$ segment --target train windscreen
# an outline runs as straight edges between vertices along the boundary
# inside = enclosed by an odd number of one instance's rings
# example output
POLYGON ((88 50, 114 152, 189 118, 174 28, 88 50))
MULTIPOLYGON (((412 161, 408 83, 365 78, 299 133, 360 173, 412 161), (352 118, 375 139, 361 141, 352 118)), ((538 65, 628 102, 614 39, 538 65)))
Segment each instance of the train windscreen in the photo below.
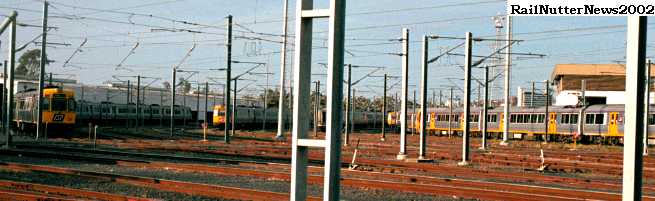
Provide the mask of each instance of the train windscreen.
POLYGON ((52 104, 51 110, 54 111, 65 111, 67 108, 67 104, 68 104, 65 94, 54 94, 52 100, 52 104))

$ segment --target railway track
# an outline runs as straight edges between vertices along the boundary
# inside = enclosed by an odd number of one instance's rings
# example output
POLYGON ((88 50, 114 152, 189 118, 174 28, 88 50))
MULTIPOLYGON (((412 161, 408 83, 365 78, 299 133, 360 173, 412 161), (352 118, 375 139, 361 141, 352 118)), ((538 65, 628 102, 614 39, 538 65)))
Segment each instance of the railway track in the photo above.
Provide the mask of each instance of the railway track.
MULTIPOLYGON (((618 198, 621 194, 616 193, 599 191, 579 190, 529 185, 520 185, 507 183, 432 177, 413 175, 407 175, 354 171, 347 171, 343 174, 351 178, 342 178, 342 183, 349 186, 397 190, 402 188, 402 191, 427 194, 444 195, 474 198, 481 198, 495 200, 565 200, 618 198), (393 178, 391 182, 373 178, 393 178)), ((201 165, 175 165, 171 163, 140 160, 119 160, 108 158, 87 156, 84 160, 94 157, 98 161, 113 161, 116 165, 133 166, 139 166, 151 168, 160 168, 164 167, 181 171, 191 171, 206 172, 218 174, 230 174, 240 176, 255 176, 263 178, 275 178, 288 181, 289 173, 273 172, 266 172, 250 170, 243 170, 236 168, 229 169, 213 166, 201 165)), ((250 161, 231 160, 230 164, 244 164, 289 167, 284 163, 266 163, 250 161)), ((385 162, 363 160, 361 164, 376 164, 380 166, 389 165, 385 162)), ((322 176, 310 176, 310 183, 322 183, 322 176)), ((190 158, 191 161, 217 162, 217 159, 208 159, 190 158)), ((152 155, 140 153, 135 156, 153 158, 152 155)), ((63 148, 59 151, 74 152, 75 148, 63 148)), ((319 168, 311 168, 310 171, 315 173, 320 172, 319 168)), ((104 155, 112 152, 101 151, 96 153, 104 155)), ((33 150, 24 154, 38 154, 33 150)), ((89 149, 82 149, 78 152, 89 152, 89 149)), ((61 158, 71 157, 75 154, 61 156, 61 158)), ((651 200, 651 197, 645 197, 646 200, 651 200)), ((124 157, 127 153, 120 153, 124 157)), ((52 152, 45 155, 53 155, 52 152)), ((415 164, 419 165, 429 165, 427 164, 415 164)), ((285 172, 289 170, 282 168, 285 172)), ((18 154, 18 149, 14 154, 18 154)), ((165 157, 160 155, 160 159, 165 157)))
MULTIPOLYGON (((531 172, 510 172, 494 170, 483 170, 472 168, 427 164, 410 163, 394 160, 384 160, 365 158, 357 158, 357 164, 367 168, 382 172, 403 172, 421 174, 429 173, 454 178, 488 179, 530 184, 535 183, 544 185, 557 186, 586 189, 595 189, 615 191, 620 188, 620 181, 613 181, 593 179, 588 179, 558 176, 544 175, 535 171, 531 172)), ((215 154, 233 156, 261 156, 265 149, 251 148, 247 148, 230 145, 229 147, 215 148, 208 150, 197 147, 190 147, 182 145, 178 145, 171 147, 159 145, 155 147, 134 146, 120 145, 126 148, 150 150, 167 150, 177 152, 189 152, 203 154, 215 154)), ((284 153, 275 153, 276 147, 271 151, 267 151, 265 155, 288 159, 288 155, 284 153)), ((323 155, 315 153, 310 153, 310 158, 317 160, 321 160, 323 155)), ((655 192, 655 186, 648 185, 643 187, 645 191, 655 192)), ((344 156, 342 161, 351 161, 350 157, 344 156)))
POLYGON ((133 197, 113 194, 77 189, 55 186, 12 181, 4 180, 0 180, 0 199, 11 200, 40 201, 49 200, 47 201, 65 200, 69 200, 73 201, 81 199, 90 199, 106 201, 156 201, 151 199, 133 197))

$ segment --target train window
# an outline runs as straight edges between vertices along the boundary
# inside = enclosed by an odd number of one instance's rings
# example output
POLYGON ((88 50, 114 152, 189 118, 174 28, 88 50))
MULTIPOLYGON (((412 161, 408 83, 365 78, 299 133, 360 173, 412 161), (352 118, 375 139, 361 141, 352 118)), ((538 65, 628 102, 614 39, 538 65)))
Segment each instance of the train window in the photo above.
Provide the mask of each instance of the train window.
POLYGON ((577 124, 578 118, 578 114, 562 114, 561 116, 560 123, 563 124, 577 124))
POLYGON ((560 119, 560 123, 563 124, 568 124, 570 116, 569 114, 562 114, 560 119))
POLYGON ((535 114, 531 114, 530 117, 530 123, 537 123, 537 119, 539 115, 535 114))
POLYGON ((604 114, 586 114, 585 117, 585 124, 593 124, 600 125, 604 124, 604 114))
POLYGON ((487 114, 487 121, 488 123, 492 123, 497 122, 497 115, 493 114, 489 114, 488 116, 487 114))
POLYGON ((596 114, 595 124, 600 124, 600 125, 604 124, 604 116, 606 115, 602 114, 596 114))
POLYGON ((109 108, 105 107, 102 107, 102 113, 109 113, 109 108))
POLYGON ((545 115, 546 114, 539 114, 537 118, 537 123, 544 123, 545 115))
POLYGON ((52 110, 55 111, 65 111, 67 106, 67 102, 66 98, 64 94, 55 94, 54 96, 53 94, 52 106, 52 110))
POLYGON ((648 117, 648 125, 655 125, 655 114, 649 114, 648 117))
POLYGON ((478 122, 478 119, 479 115, 469 115, 469 122, 478 122))
POLYGON ((118 113, 127 113, 128 112, 127 108, 119 108, 118 111, 118 113))

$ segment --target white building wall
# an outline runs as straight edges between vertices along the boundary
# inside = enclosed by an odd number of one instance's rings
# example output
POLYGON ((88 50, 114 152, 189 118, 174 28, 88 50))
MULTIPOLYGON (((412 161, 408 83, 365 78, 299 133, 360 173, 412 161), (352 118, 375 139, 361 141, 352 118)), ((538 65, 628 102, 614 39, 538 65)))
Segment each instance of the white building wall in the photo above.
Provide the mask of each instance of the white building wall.
MULTIPOLYGON (((625 91, 585 91, 585 97, 605 97, 608 104, 625 104, 625 91)), ((566 90, 567 91, 562 91, 556 96, 556 100, 554 105, 561 106, 572 105, 576 105, 578 102, 578 97, 582 95, 580 91, 566 90)), ((655 99, 655 93, 651 92, 649 97, 652 104, 655 99)))

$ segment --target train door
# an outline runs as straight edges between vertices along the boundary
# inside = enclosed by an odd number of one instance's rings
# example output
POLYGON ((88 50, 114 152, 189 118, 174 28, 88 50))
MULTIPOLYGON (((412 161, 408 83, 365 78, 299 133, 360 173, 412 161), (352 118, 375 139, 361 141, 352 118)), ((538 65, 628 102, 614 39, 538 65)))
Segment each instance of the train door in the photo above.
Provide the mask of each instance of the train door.
POLYGON ((432 129, 435 129, 436 127, 435 122, 436 124, 436 117, 435 113, 430 113, 430 115, 428 117, 430 123, 430 127, 428 128, 432 129))
POLYGON ((557 130, 556 126, 557 118, 556 120, 557 114, 553 112, 552 112, 550 113, 549 114, 549 123, 548 133, 551 134, 556 133, 557 130))
POLYGON ((619 135, 618 130, 618 112, 610 112, 609 115, 608 128, 608 132, 607 134, 611 136, 617 136, 619 135))

